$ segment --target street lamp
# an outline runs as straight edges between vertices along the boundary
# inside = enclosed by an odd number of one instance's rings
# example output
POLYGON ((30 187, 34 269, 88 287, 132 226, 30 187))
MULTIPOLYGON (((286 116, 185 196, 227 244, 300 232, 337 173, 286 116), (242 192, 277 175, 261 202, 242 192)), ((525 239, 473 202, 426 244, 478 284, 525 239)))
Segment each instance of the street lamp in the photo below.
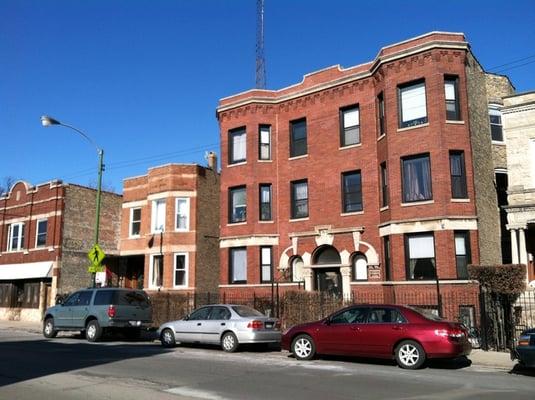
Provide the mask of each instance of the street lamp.
MULTIPOLYGON (((61 122, 49 116, 41 116, 41 122, 44 127, 55 125, 63 126, 71 129, 75 131, 79 134, 95 147, 99 156, 98 173, 97 193, 96 198, 96 214, 95 223, 94 242, 97 246, 99 239, 99 230, 100 218, 101 198, 102 173, 104 169, 103 159, 104 151, 96 145, 96 143, 82 131, 70 125, 61 122)), ((92 284, 94 288, 96 285, 95 278, 96 274, 92 272, 92 284)))

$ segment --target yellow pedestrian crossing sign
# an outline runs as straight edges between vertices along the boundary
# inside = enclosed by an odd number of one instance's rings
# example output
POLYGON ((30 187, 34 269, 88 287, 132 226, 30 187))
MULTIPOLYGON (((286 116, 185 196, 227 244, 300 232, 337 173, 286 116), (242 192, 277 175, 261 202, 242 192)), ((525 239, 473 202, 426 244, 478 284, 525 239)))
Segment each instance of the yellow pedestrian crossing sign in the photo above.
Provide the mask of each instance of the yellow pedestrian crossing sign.
POLYGON ((95 244, 92 248, 88 253, 88 259, 90 260, 91 264, 89 268, 88 269, 89 272, 99 272, 103 270, 101 263, 105 257, 105 254, 98 244, 95 244))

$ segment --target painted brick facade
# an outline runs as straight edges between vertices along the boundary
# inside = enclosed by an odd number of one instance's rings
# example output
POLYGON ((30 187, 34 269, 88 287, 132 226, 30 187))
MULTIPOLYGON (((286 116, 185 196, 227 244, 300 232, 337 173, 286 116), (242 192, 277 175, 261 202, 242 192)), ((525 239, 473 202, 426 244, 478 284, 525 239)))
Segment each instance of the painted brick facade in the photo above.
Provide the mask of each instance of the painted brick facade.
MULTIPOLYGON (((292 263, 296 256, 300 256, 304 264, 296 269, 307 290, 324 289, 322 279, 333 271, 341 276, 336 282, 344 295, 374 293, 382 286, 393 287, 393 292, 419 291, 423 282, 408 282, 408 235, 422 233, 432 236, 435 266, 444 290, 474 292, 474 284, 457 273, 455 235, 466 235, 472 263, 479 263, 481 258, 499 263, 499 254, 481 255, 477 198, 493 195, 484 184, 477 193, 475 170, 489 181, 493 180, 492 160, 479 169, 473 157, 472 147, 474 139, 491 152, 484 74, 483 90, 475 96, 471 93, 475 80, 467 65, 475 61, 463 34, 434 33, 383 48, 374 61, 345 69, 336 66, 306 75, 301 83, 276 91, 256 89, 221 99, 217 112, 220 127, 222 164, 221 187, 220 291, 229 293, 237 291, 269 291, 271 284, 261 282, 261 246, 271 246, 274 278, 286 288, 299 285, 291 277, 292 263), (415 155, 427 155, 430 163, 432 197, 422 201, 403 201, 402 160, 415 155), (399 111, 402 85, 414 82, 425 82, 426 121, 415 126, 401 128, 399 111), (342 174, 351 171, 361 171, 362 211, 344 212, 342 208, 342 174), (360 143, 349 146, 341 145, 341 109, 354 105, 359 107, 360 143), (308 182, 308 217, 291 219, 291 182, 304 179, 308 182), (452 153, 463 154, 466 195, 459 199, 452 196, 450 157, 452 153), (290 156, 291 121, 306 119, 307 153, 296 158, 290 156), (246 220, 233 223, 229 217, 231 207, 229 189, 246 187, 246 220), (453 120, 446 119, 445 83, 446 79, 456 79, 456 100, 460 117, 453 120), (260 201, 259 188, 260 184, 272 184, 272 213, 270 221, 260 221, 260 201), (232 164, 233 135, 236 129, 246 129, 246 160, 232 164), (234 283, 231 255, 246 248, 246 278, 234 283), (260 160, 259 132, 263 125, 271 128, 271 156, 269 160, 260 160), (473 127, 470 104, 478 101, 486 107, 477 127, 473 127), (381 166, 386 163, 389 201, 386 206, 382 204, 381 166), (382 134, 378 117, 379 95, 384 98, 385 122, 382 134), (385 237, 390 241, 390 271, 385 264, 385 237), (340 258, 329 264, 326 254, 333 247, 340 258), (366 262, 364 277, 355 265, 359 258, 366 262)), ((486 246, 499 248, 499 231, 496 237, 486 237, 486 246)), ((495 203, 483 206, 499 224, 495 203)))
POLYGON ((124 179, 124 197, 122 209, 121 241, 120 245, 121 263, 131 281, 122 284, 128 286, 142 286, 148 290, 207 291, 216 291, 219 273, 218 234, 219 206, 219 174, 213 169, 197 165, 179 164, 172 164, 150 168, 147 175, 124 179), (162 231, 154 228, 156 201, 165 202, 165 225, 162 231), (187 202, 187 226, 184 230, 177 225, 177 209, 179 201, 187 202), (186 277, 177 279, 175 270, 177 257, 185 262, 186 277), (141 212, 139 232, 134 234, 132 226, 133 214, 136 209, 141 212), (163 257, 163 276, 159 279, 154 260, 163 257), (179 279, 186 279, 181 284, 179 279))

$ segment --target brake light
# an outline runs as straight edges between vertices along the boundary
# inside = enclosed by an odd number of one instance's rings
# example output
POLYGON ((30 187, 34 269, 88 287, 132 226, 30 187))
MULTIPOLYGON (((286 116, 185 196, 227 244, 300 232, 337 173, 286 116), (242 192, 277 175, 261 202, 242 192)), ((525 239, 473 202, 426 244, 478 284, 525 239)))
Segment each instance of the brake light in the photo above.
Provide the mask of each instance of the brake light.
POLYGON ((116 315, 116 309, 114 305, 109 305, 107 313, 110 318, 114 318, 116 315))
POLYGON ((529 346, 530 339, 528 338, 530 337, 520 337, 518 343, 519 346, 529 346))
POLYGON ((255 330, 264 328, 263 327, 263 322, 258 320, 253 320, 248 323, 247 328, 255 330))
POLYGON ((437 329, 434 331, 435 335, 446 338, 453 339, 459 339, 463 337, 464 336, 464 332, 460 329, 437 329))

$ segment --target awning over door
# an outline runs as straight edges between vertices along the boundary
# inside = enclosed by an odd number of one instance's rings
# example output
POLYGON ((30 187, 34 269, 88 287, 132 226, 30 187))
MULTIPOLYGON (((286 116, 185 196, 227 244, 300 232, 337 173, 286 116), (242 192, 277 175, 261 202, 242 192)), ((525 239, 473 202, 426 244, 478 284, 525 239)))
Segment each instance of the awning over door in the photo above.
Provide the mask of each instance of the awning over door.
POLYGON ((0 264, 0 281, 5 280, 13 280, 30 279, 50 277, 53 263, 52 261, 46 261, 44 262, 25 263, 13 264, 0 264))

